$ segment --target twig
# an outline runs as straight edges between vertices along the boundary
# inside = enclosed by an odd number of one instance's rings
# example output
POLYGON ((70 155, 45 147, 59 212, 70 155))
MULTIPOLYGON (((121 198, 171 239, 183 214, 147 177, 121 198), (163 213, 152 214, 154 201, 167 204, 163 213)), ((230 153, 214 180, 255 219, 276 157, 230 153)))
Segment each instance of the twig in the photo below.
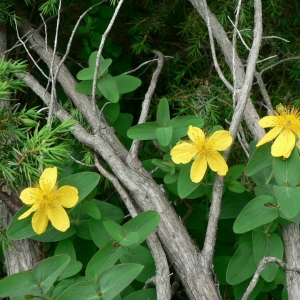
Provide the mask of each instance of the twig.
MULTIPOLYGON (((255 69, 261 43, 262 31, 262 9, 260 0, 254 0, 254 6, 255 10, 254 17, 255 21, 254 34, 254 38, 251 49, 249 53, 248 62, 244 82, 240 92, 238 101, 234 111, 230 127, 230 131, 234 140, 236 138, 242 117, 249 95, 252 84, 255 69)), ((217 229, 220 212, 222 195, 224 182, 224 178, 216 174, 213 187, 212 202, 210 209, 209 217, 206 235, 202 252, 204 258, 204 267, 207 273, 211 271, 212 260, 215 246, 217 229)), ((227 160, 231 150, 232 145, 224 154, 224 158, 227 160)))
POLYGON ((120 0, 117 6, 116 5, 115 11, 111 19, 107 28, 103 34, 101 39, 100 46, 99 46, 96 58, 96 63, 93 81, 92 90, 92 99, 93 111, 95 114, 96 110, 96 92, 98 77, 101 61, 101 56, 104 46, 107 36, 111 29, 118 14, 122 4, 123 4, 124 0, 120 0))
POLYGON ((233 91, 233 87, 228 81, 225 77, 218 63, 216 55, 215 48, 214 40, 211 27, 207 4, 206 0, 203 0, 204 8, 205 9, 206 23, 208 29, 209 37, 211 48, 212 55, 215 68, 220 78, 226 86, 232 93, 233 91))
MULTIPOLYGON (((26 45, 20 37, 17 24, 16 20, 16 16, 14 16, 14 20, 17 36, 18 39, 21 43, 26 51, 27 54, 38 69, 48 81, 49 79, 49 78, 43 71, 36 62, 30 53, 30 52, 27 47, 26 45)), ((29 36, 28 40, 30 38, 29 36)))
MULTIPOLYGON (((138 122, 138 124, 144 123, 146 121, 149 110, 151 100, 157 84, 158 78, 163 66, 164 58, 163 54, 156 50, 151 51, 158 57, 157 63, 157 67, 153 75, 142 105, 142 108, 140 116, 138 122)), ((136 140, 134 140, 129 151, 128 158, 126 158, 130 161, 131 161, 137 158, 138 154, 138 150, 140 141, 136 140)))
POLYGON ((237 139, 238 137, 239 142, 243 149, 248 159, 249 159, 250 155, 249 150, 250 150, 249 145, 246 139, 245 134, 243 130, 243 128, 241 125, 237 134, 237 139))
MULTIPOLYGON (((233 107, 237 106, 236 105, 237 99, 236 100, 237 93, 237 89, 236 70, 236 64, 235 60, 236 56, 236 36, 238 32, 238 28, 237 30, 239 18, 241 5, 242 0, 239 0, 238 3, 236 11, 234 27, 232 45, 232 65, 233 83, 233 93, 232 97, 233 101, 233 107)), ((250 51, 249 47, 248 48, 250 51)))
MULTIPOLYGON (((136 71, 145 65, 149 64, 153 64, 151 63, 158 61, 158 58, 157 58, 144 62, 141 64, 136 68, 132 70, 126 72, 121 75, 124 75, 130 74, 136 71)), ((175 57, 169 56, 164 56, 164 60, 171 59, 175 57)))
POLYGON ((279 39, 289 43, 290 41, 281 37, 275 36, 263 36, 262 39, 279 39))
POLYGON ((261 93, 263 97, 264 102, 267 107, 268 111, 268 114, 273 111, 273 109, 272 105, 271 100, 267 91, 264 83, 262 79, 261 73, 260 73, 256 71, 254 73, 256 79, 261 93))
POLYGON ((69 41, 67 45, 66 51, 61 60, 57 68, 56 73, 56 78, 61 67, 64 63, 67 58, 71 48, 72 42, 78 27, 81 21, 87 13, 95 7, 101 5, 101 4, 106 1, 104 0, 100 2, 94 5, 93 5, 84 12, 78 19, 76 23, 69 39, 69 41))
MULTIPOLYGON (((236 32, 237 32, 243 44, 248 51, 250 51, 250 47, 247 45, 242 36, 240 32, 241 31, 237 29, 237 28, 229 16, 228 17, 228 18, 230 22, 234 27, 234 30, 236 27, 236 32)), ((240 6, 240 3, 239 4, 240 6)), ((237 21, 237 18, 236 19, 237 21)))
POLYGON ((295 272, 300 273, 300 268, 289 268, 286 263, 285 263, 281 260, 275 257, 264 257, 260 262, 258 267, 252 279, 241 300, 247 300, 250 295, 255 287, 257 283, 262 272, 266 266, 267 264, 274 263, 278 264, 280 267, 286 271, 291 271, 295 272))
POLYGON ((282 60, 271 65, 265 68, 259 72, 261 75, 266 71, 273 68, 274 67, 284 62, 289 61, 296 60, 300 60, 300 56, 294 56, 296 57, 285 58, 287 59, 282 59, 282 60))
POLYGON ((80 161, 76 159, 70 154, 68 152, 68 155, 72 160, 81 165, 89 167, 95 167, 95 165, 87 164, 80 161))
POLYGON ((277 57, 279 55, 275 55, 268 57, 261 60, 259 60, 258 59, 257 64, 260 63, 264 62, 277 57))

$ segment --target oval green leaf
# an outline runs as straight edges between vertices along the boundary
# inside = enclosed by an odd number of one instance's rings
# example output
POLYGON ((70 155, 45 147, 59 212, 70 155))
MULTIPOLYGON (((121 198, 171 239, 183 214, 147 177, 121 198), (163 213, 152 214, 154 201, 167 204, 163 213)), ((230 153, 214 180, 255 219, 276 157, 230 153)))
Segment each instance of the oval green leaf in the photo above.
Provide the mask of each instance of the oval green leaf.
POLYGON ((300 178, 300 160, 298 151, 295 147, 288 159, 282 159, 282 157, 274 157, 274 161, 273 165, 274 169, 274 176, 278 185, 293 187, 297 186, 299 182, 300 178))
POLYGON ((156 129, 156 136, 159 142, 162 146, 168 146, 171 141, 173 132, 173 127, 160 127, 156 129))
POLYGON ((231 285, 235 285, 240 283, 249 278, 253 275, 257 267, 254 260, 252 243, 243 243, 245 244, 240 245, 232 257, 229 263, 226 274, 226 278, 227 282, 231 285))
POLYGON ((279 213, 276 200, 272 197, 267 195, 263 195, 255 198, 249 203, 245 207, 238 216, 234 223, 233 228, 234 232, 239 234, 244 233, 274 220, 279 217, 279 213))
MULTIPOLYGON (((283 257, 284 250, 283 243, 280 237, 276 233, 272 233, 254 232, 253 235, 253 249, 254 259, 257 266, 258 266, 261 260, 265 257, 276 257, 281 260, 283 257)), ((280 266, 274 263, 271 263, 266 266, 261 275, 264 279, 264 280, 268 282, 272 282, 275 278, 279 267, 280 266)))
POLYGON ((127 136, 132 139, 135 140, 147 140, 156 139, 156 129, 160 127, 157 122, 146 122, 148 123, 139 124, 132 127, 127 131, 127 136))
POLYGON ((114 77, 116 84, 118 88, 119 93, 122 94, 128 93, 133 91, 137 89, 141 84, 141 80, 138 78, 133 76, 127 75, 119 75, 115 77, 114 77))
POLYGON ((273 189, 276 199, 280 205, 280 209, 285 216, 289 219, 293 218, 294 217, 299 213, 300 209, 300 201, 299 199, 300 187, 293 187, 279 186, 273 185, 273 189))
POLYGON ((106 99, 113 103, 117 103, 119 100, 119 93, 117 85, 115 80, 113 76, 109 75, 106 76, 101 78, 99 78, 97 85, 100 91, 106 99))

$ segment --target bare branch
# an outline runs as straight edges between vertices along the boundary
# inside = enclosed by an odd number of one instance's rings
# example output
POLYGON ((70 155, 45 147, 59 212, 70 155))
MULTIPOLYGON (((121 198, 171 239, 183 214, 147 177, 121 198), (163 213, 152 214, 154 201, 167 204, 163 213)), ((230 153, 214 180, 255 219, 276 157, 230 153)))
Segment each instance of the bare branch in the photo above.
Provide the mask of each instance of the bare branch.
MULTIPOLYGON (((145 98, 142 104, 142 109, 138 123, 139 124, 144 123, 146 120, 149 110, 151 100, 157 84, 158 78, 163 66, 164 58, 163 54, 156 50, 151 51, 154 52, 157 57, 158 55, 158 62, 157 67, 154 73, 153 74, 149 87, 145 96, 145 98)), ((134 160, 137 158, 138 154, 138 150, 140 141, 136 140, 132 143, 129 153, 128 160, 134 160)))
POLYGON ((17 24, 16 19, 16 18, 14 15, 14 20, 17 36, 18 39, 23 46, 27 53, 30 58, 37 68, 43 75, 48 81, 49 79, 49 78, 43 71, 39 66, 30 53, 30 52, 27 47, 26 45, 20 37, 17 24))
MULTIPOLYGON (((138 67, 134 69, 123 73, 122 75, 130 74, 136 71, 145 65, 150 64, 159 60, 160 59, 157 58, 144 62, 138 66, 138 67)), ((170 59, 174 58, 171 56, 164 56, 164 60, 170 59)))
POLYGON ((205 13, 205 19, 208 30, 210 43, 213 60, 215 68, 220 78, 226 86, 232 93, 233 91, 233 87, 228 81, 225 77, 218 63, 216 55, 214 40, 211 27, 210 16, 208 12, 208 8, 207 5, 206 0, 203 0, 204 9, 205 13))
POLYGON ((267 67, 260 71, 261 76, 265 71, 266 71, 273 68, 278 65, 285 62, 290 61, 296 60, 300 60, 300 56, 294 56, 296 57, 285 58, 287 59, 282 59, 282 60, 271 65, 267 67))
MULTIPOLYGON (((238 95, 238 100, 232 119, 229 131, 235 140, 245 107, 249 96, 252 83, 261 42, 262 32, 262 8, 260 0, 255 0, 254 3, 255 13, 254 17, 255 21, 254 34, 254 38, 248 60, 245 78, 241 91, 238 95)), ((224 178, 216 174, 213 189, 212 202, 211 204, 207 229, 204 245, 202 252, 205 258, 204 266, 206 271, 210 270, 212 263, 213 255, 215 246, 217 229, 221 206, 221 202, 224 182, 224 178)), ((224 153, 224 158, 227 160, 232 146, 224 153)))
POLYGON ((267 264, 274 263, 278 264, 280 267, 286 271, 290 271, 300 273, 300 268, 292 267, 293 268, 288 267, 286 263, 285 263, 281 260, 275 257, 264 257, 260 262, 258 267, 250 283, 241 300, 247 300, 255 287, 263 270, 264 270, 267 265, 267 264))
MULTIPOLYGON (((48 116, 47 123, 50 127, 52 120, 53 114, 54 104, 57 100, 56 87, 56 80, 57 76, 55 76, 54 67, 57 48, 58 38, 58 34, 60 21, 61 9, 61 0, 59 0, 58 12, 56 26, 53 50, 51 62, 49 70, 50 71, 51 87, 51 98, 49 106, 49 111, 48 116)), ((46 50, 47 52, 47 47, 46 50)))
POLYGON ((93 81, 92 90, 92 95, 93 111, 95 114, 96 110, 96 92, 98 77, 101 61, 101 56, 104 46, 107 36, 111 29, 118 14, 122 4, 123 4, 124 0, 120 0, 118 4, 115 9, 114 13, 107 28, 103 34, 101 39, 100 46, 99 46, 96 58, 96 63, 93 81))
POLYGON ((265 105, 266 105, 268 110, 268 114, 270 114, 273 110, 273 109, 272 105, 271 100, 267 91, 264 83, 262 79, 261 73, 260 73, 256 71, 255 72, 254 74, 258 84, 259 88, 264 100, 265 105))

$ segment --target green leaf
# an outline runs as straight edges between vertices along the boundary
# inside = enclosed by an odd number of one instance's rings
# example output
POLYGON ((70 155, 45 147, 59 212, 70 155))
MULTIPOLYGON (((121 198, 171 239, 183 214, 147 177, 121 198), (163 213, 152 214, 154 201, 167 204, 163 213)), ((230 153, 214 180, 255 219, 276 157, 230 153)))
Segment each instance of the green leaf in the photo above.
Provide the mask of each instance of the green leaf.
POLYGON ((96 173, 92 172, 81 172, 83 173, 78 173, 62 179, 59 182, 59 187, 66 185, 69 185, 77 188, 79 192, 79 201, 83 200, 87 195, 91 193, 94 188, 98 185, 100 179, 100 175, 96 173))
POLYGON ((120 113, 117 120, 116 121, 113 125, 113 127, 117 133, 126 138, 127 138, 127 134, 128 128, 129 130, 131 126, 133 121, 133 115, 125 113, 120 113))
POLYGON ((236 181, 243 173, 245 168, 244 165, 236 165, 230 168, 229 169, 225 177, 225 179, 227 182, 236 181))
POLYGON ((234 233, 244 233, 274 220, 279 217, 279 213, 276 200, 272 197, 267 195, 263 195, 255 198, 249 203, 245 207, 242 211, 238 216, 233 226, 234 233))
POLYGON ((156 116, 158 124, 161 126, 166 127, 170 127, 171 122, 170 117, 169 105, 167 100, 166 98, 162 98, 159 103, 156 116))
POLYGON ((157 122, 146 122, 148 123, 144 123, 136 125, 132 127, 128 130, 127 135, 128 137, 134 140, 147 140, 156 139, 156 129, 160 127, 157 122))
POLYGON ((139 241, 139 235, 137 233, 133 232, 129 232, 123 239, 119 244, 123 246, 125 246, 129 247, 133 245, 136 245, 139 241))
POLYGON ((166 161, 159 159, 154 158, 154 159, 151 160, 152 164, 153 164, 161 169, 162 171, 167 172, 171 172, 174 167, 174 163, 171 161, 166 161))
POLYGON ((156 289, 152 288, 150 289, 145 289, 137 291, 126 296, 123 300, 133 300, 142 299, 153 300, 157 300, 156 291, 156 289))
POLYGON ((101 214, 97 206, 93 203, 89 201, 82 203, 81 208, 84 212, 93 218, 99 220, 101 218, 101 214))
POLYGON ((1 280, 0 281, 0 297, 2 298, 6 297, 23 296, 23 300, 24 299, 24 295, 28 294, 41 295, 41 290, 36 280, 33 275, 32 270, 29 270, 29 271, 17 273, 6 277, 1 280))
POLYGON ((82 268, 82 263, 78 261, 73 260, 72 259, 63 271, 59 276, 58 281, 59 279, 59 281, 73 276, 80 272, 80 271, 82 268))
POLYGON ((17 218, 30 208, 28 206, 24 206, 16 213, 11 222, 8 228, 7 234, 8 238, 9 238, 13 240, 19 240, 31 237, 35 235, 36 234, 33 229, 32 226, 31 222, 32 216, 26 218, 21 220, 17 220, 19 219, 17 218))
POLYGON ((54 254, 54 255, 65 254, 69 255, 71 260, 76 260, 76 252, 73 244, 70 239, 66 239, 61 241, 57 244, 54 254))
MULTIPOLYGON (((265 299, 266 297, 265 295, 261 295, 260 293, 265 286, 266 282, 261 278, 260 277, 256 285, 247 300, 252 300, 265 299)), ((238 284, 233 286, 234 299, 242 299, 243 296, 250 283, 251 278, 246 280, 238 284)))
POLYGON ((231 181, 227 183, 227 185, 228 189, 236 193, 243 193, 245 190, 245 186, 241 183, 237 181, 231 181))
POLYGON ((44 294, 49 290, 58 277, 66 267, 70 261, 70 257, 67 255, 58 255, 44 260, 38 263, 33 269, 33 274, 39 284, 40 287, 44 294))
POLYGON ((94 199, 92 200, 91 200, 98 208, 101 213, 102 217, 104 217, 114 221, 118 223, 119 224, 123 221, 124 217, 124 215, 122 211, 119 207, 116 206, 106 202, 94 199))
POLYGON ((249 176, 250 176, 256 173, 266 167, 272 164, 273 160, 273 158, 271 154, 271 145, 272 144, 268 143, 257 148, 254 152, 245 168, 245 173, 249 176))
POLYGON ((99 74, 98 78, 105 75, 106 73, 107 75, 107 71, 109 67, 112 63, 112 59, 108 58, 109 59, 105 59, 101 60, 100 68, 99 70, 99 74))
POLYGON ((173 132, 173 127, 160 127, 156 129, 156 136, 159 142, 162 146, 168 146, 171 141, 173 132))
MULTIPOLYGON (((90 54, 88 62, 89 66, 89 67, 93 67, 95 68, 97 56, 98 51, 95 51, 90 54)), ((100 58, 103 59, 103 57, 100 58)))
POLYGON ((133 91, 137 89, 141 84, 141 80, 138 78, 133 76, 127 75, 119 75, 113 78, 115 79, 118 89, 119 93, 122 94, 128 93, 133 91))
POLYGON ((95 67, 88 67, 90 68, 85 68, 81 70, 77 73, 77 79, 80 80, 93 80, 94 77, 95 67))
POLYGON ((90 300, 101 300, 102 298, 99 294, 99 288, 97 284, 93 282, 80 282, 78 283, 73 285, 68 288, 61 293, 56 299, 57 300, 71 300, 69 299, 76 300, 83 300, 81 299, 90 300))
POLYGON ((300 198, 299 200, 300 187, 291 187, 279 186, 273 185, 273 189, 276 199, 279 203, 280 209, 285 216, 289 219, 293 218, 294 217, 299 213, 300 209, 300 198))
POLYGON ((92 219, 89 220, 89 226, 90 234, 94 243, 96 244, 98 248, 99 248, 103 247, 106 243, 112 239, 103 225, 104 221, 110 221, 110 219, 106 218, 102 216, 102 217, 100 220, 92 219))
MULTIPOLYGON (((265 257, 271 256, 276 257, 281 260, 283 257, 284 249, 282 241, 280 237, 275 233, 271 233, 253 232, 253 249, 254 259, 257 266, 258 266, 261 260, 265 257)), ((261 275, 267 282, 271 282, 275 279, 279 266, 274 263, 267 265, 263 271, 261 275)))
POLYGON ((154 276, 155 276, 155 270, 156 270, 154 261, 150 251, 146 248, 140 245, 136 245, 138 246, 130 247, 128 250, 120 259, 121 263, 137 263, 144 266, 144 267, 143 271, 139 274, 136 280, 144 283, 150 278, 154 276))
POLYGON ((278 185, 294 187, 299 183, 300 177, 300 160, 298 151, 295 147, 291 154, 291 156, 287 159, 278 158, 274 158, 274 164, 273 162, 274 170, 274 176, 276 180, 278 185))
POLYGON ((231 285, 235 285, 240 283, 249 278, 253 275, 257 268, 254 260, 252 243, 245 243, 240 245, 232 257, 230 261, 227 269, 226 278, 227 282, 231 285))
POLYGON ((67 231, 63 232, 59 231, 56 229, 50 224, 49 224, 46 232, 40 235, 35 234, 30 238, 37 241, 46 242, 54 242, 66 239, 74 235, 77 231, 77 229, 75 225, 71 223, 70 227, 67 231))
POLYGON ((90 280, 95 281, 100 275, 102 273, 107 269, 114 265, 126 252, 128 248, 126 247, 115 247, 113 241, 110 241, 102 247, 91 259, 88 264, 86 268, 85 274, 88 280, 90 280))
POLYGON ((199 117, 193 116, 183 116, 181 117, 176 117, 171 120, 171 125, 173 128, 173 135, 172 142, 177 143, 179 139, 187 135, 188 129, 190 125, 201 128, 204 124, 204 120, 199 117))
POLYGON ((116 296, 130 284, 138 275, 144 267, 138 264, 123 264, 114 266, 107 270, 102 273, 97 281, 100 288, 102 294, 102 298, 106 300, 112 300, 116 296))
POLYGON ((236 193, 230 191, 226 191, 222 198, 221 210, 220 219, 229 219, 236 218, 242 210, 249 202, 252 198, 253 196, 249 192, 245 192, 240 194, 236 194, 236 193))
POLYGON ((183 199, 185 198, 195 190, 201 183, 196 183, 192 182, 190 176, 190 172, 191 166, 193 162, 190 162, 190 163, 182 165, 179 175, 178 180, 178 195, 183 199))
POLYGON ((118 103, 111 103, 110 101, 102 100, 104 101, 100 101, 98 105, 99 109, 102 110, 103 113, 108 124, 111 126, 115 123, 118 118, 120 114, 120 104, 118 103), (105 105, 105 107, 103 106, 105 105), (104 110, 103 108, 104 107, 104 110))
POLYGON ((113 76, 109 75, 106 76, 99 79, 97 85, 100 91, 106 99, 113 103, 115 103, 119 101, 119 93, 117 85, 115 80, 113 76))
POLYGON ((177 181, 179 176, 179 172, 174 172, 176 173, 171 174, 173 173, 167 173, 169 174, 165 175, 164 179, 164 183, 169 184, 173 183, 177 181))
POLYGON ((123 225, 123 230, 124 230, 126 234, 131 232, 135 232, 139 235, 139 239, 138 244, 142 243, 152 232, 157 226, 159 224, 160 218, 158 213, 154 211, 149 210, 141 213, 123 225))
POLYGON ((113 239, 119 242, 122 241, 125 236, 125 232, 123 230, 122 226, 121 226, 115 222, 111 221, 106 221, 102 223, 109 234, 110 234, 113 239))
MULTIPOLYGON (((92 92, 93 80, 84 80, 86 81, 79 82, 75 87, 76 92, 81 93, 87 95, 92 95, 92 92)), ((100 95, 101 94, 100 90, 96 87, 96 95, 100 95)))

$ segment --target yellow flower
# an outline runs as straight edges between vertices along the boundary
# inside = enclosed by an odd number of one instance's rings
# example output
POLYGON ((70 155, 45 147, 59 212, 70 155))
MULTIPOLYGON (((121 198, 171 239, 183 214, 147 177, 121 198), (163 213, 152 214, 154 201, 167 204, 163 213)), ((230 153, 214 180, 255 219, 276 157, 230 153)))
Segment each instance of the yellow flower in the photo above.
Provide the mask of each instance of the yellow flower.
POLYGON ((194 158, 190 173, 191 180, 196 183, 200 182, 204 176, 208 165, 214 171, 223 176, 228 172, 228 167, 223 157, 218 151, 224 151, 232 144, 232 138, 230 132, 225 130, 215 131, 210 137, 206 138, 204 132, 199 128, 193 126, 189 126, 188 135, 191 141, 179 143, 171 151, 171 157, 174 163, 178 164, 182 163, 183 164, 189 163, 194 158))
POLYGON ((26 218, 33 212, 35 212, 32 218, 32 225, 33 229, 37 234, 41 234, 45 232, 49 221, 50 220, 53 226, 58 230, 64 232, 70 227, 70 221, 68 215, 63 207, 68 208, 75 206, 79 198, 77 189, 72 186, 63 186, 59 188, 57 186, 57 167, 46 168, 43 172, 36 187, 32 188, 30 187, 23 190, 20 195, 20 198, 24 204, 31 206, 32 207, 18 218, 20 220, 26 218))
POLYGON ((277 157, 283 156, 284 158, 288 158, 292 151, 295 146, 296 141, 300 136, 300 114, 298 110, 294 108, 286 108, 281 105, 277 107, 277 111, 274 116, 267 116, 262 118, 258 123, 262 128, 274 127, 257 143, 256 148, 274 139, 275 140, 271 148, 271 152, 272 156, 277 157))

